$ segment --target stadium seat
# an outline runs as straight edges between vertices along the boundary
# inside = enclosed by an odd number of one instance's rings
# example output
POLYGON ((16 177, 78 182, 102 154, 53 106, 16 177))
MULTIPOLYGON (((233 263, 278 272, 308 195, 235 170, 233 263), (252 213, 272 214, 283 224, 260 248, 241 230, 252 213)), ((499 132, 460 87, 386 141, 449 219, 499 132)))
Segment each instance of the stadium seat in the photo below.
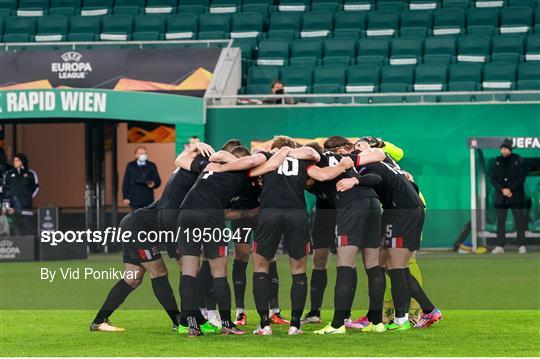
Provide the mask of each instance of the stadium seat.
POLYGON ((455 61, 456 57, 456 39, 453 37, 430 37, 425 40, 424 58, 423 56, 424 63, 438 63, 449 64, 455 61))
POLYGON ((0 9, 5 9, 10 10, 13 12, 15 12, 17 8, 17 0, 0 0, 0 9))
POLYGON ((414 37, 401 37, 393 39, 391 47, 391 55, 389 61, 390 65, 414 65, 420 62, 422 57, 423 49, 423 42, 422 38, 414 37))
POLYGON ((109 41, 124 41, 129 40, 132 32, 133 22, 133 17, 129 15, 105 15, 102 20, 102 29, 100 35, 100 40, 109 41))
POLYGON ((264 29, 264 22, 263 16, 259 13, 237 13, 232 16, 232 30, 230 34, 231 38, 257 38, 264 29))
POLYGON ((346 73, 346 67, 340 66, 322 66, 315 69, 314 74, 313 93, 342 93, 345 85, 346 73))
POLYGON ((242 54, 242 59, 249 60, 251 61, 254 58, 255 52, 257 45, 257 40, 254 38, 240 38, 238 39, 234 39, 233 45, 232 46, 241 48, 240 49, 242 54))
POLYGON ((486 36, 476 35, 467 35, 459 38, 458 43, 458 54, 457 58, 458 62, 478 62, 483 63, 489 61, 490 43, 490 38, 486 36))
POLYGON ((355 92, 379 92, 380 76, 380 67, 373 65, 359 65, 357 66, 349 67, 347 74, 347 85, 345 89, 347 93, 348 92, 354 93, 355 92))
POLYGON ((307 66, 287 66, 282 69, 281 74, 281 80, 285 86, 285 93, 307 93, 311 92, 312 82, 312 71, 311 67, 307 66))
POLYGON ((241 0, 212 0, 209 10, 210 13, 220 14, 229 13, 236 13, 240 7, 241 5, 241 0))
POLYGON ((497 35, 492 38, 492 48, 491 61, 494 62, 501 62, 499 61, 517 63, 523 61, 524 47, 524 38, 520 35, 497 35))
POLYGON ((540 33, 540 5, 536 8, 535 15, 535 22, 534 31, 536 34, 540 33))
POLYGON ((535 63, 523 63, 519 65, 518 70, 518 75, 517 90, 540 90, 540 62, 535 63))
POLYGON ((33 17, 22 17, 15 16, 9 17, 6 21, 4 34, 3 38, 4 42, 25 42, 32 41, 35 33, 36 22, 33 17))
POLYGON ((113 15, 114 14, 121 14, 134 16, 134 17, 142 13, 143 8, 145 7, 133 6, 115 6, 112 10, 113 15))
POLYGON ((63 15, 67 16, 77 14, 80 10, 82 4, 82 0, 51 0, 49 10, 49 15, 63 15))
POLYGON ((302 29, 300 33, 300 37, 304 38, 321 37, 326 37, 333 29, 333 14, 329 12, 306 12, 303 17, 303 24, 302 29))
POLYGON ((101 21, 101 17, 78 16, 74 16, 70 18, 70 22, 68 38, 69 41, 96 41, 100 32, 101 21))
POLYGON ((269 30, 266 34, 266 38, 269 39, 279 39, 291 41, 297 38, 297 32, 293 30, 269 30))
POLYGON ((540 61, 540 33, 536 33, 538 34, 532 34, 527 37, 527 41, 525 55, 525 60, 528 61, 540 61))
POLYGON ((37 41, 62 41, 67 38, 68 24, 68 18, 64 16, 56 15, 58 16, 45 16, 38 18, 37 25, 37 31, 34 40, 37 41))
POLYGON ((177 4, 177 0, 147 0, 146 5, 144 9, 145 13, 150 14, 169 14, 174 12, 176 8, 177 4))
POLYGON ((290 61, 291 65, 307 64, 314 65, 319 64, 322 56, 322 41, 315 39, 309 39, 307 40, 296 40, 292 42, 291 47, 291 56, 290 61))
POLYGON ((229 37, 229 33, 227 32, 217 30, 215 31, 200 31, 197 35, 197 39, 200 40, 217 40, 228 39, 229 37))
POLYGON ((401 12, 400 32, 400 36, 410 36, 425 37, 431 29, 432 25, 432 21, 431 12, 427 11, 409 10, 405 10, 401 12))
POLYGON ((324 46, 324 54, 323 63, 326 65, 332 64, 336 64, 349 65, 352 59, 356 58, 356 41, 352 39, 334 39, 325 39, 324 46))
POLYGON ((365 12, 351 11, 343 11, 335 14, 335 24, 334 37, 337 37, 346 33, 348 37, 350 33, 365 34, 366 22, 367 15, 365 12))
POLYGON ((374 1, 370 0, 344 0, 343 3, 343 10, 346 11, 369 11, 373 9, 374 5, 373 6, 374 1))
POLYGON ((414 66, 384 66, 382 70, 381 92, 407 92, 412 90, 413 79, 414 75, 414 66))
POLYGON ((83 0, 81 11, 81 16, 98 16, 103 15, 110 14, 112 10, 113 0, 83 0))
POLYGON ((180 14, 191 14, 199 16, 206 12, 206 8, 204 5, 200 5, 196 4, 194 5, 179 5, 177 9, 177 13, 180 14))
POLYGON ((280 72, 279 68, 275 67, 266 66, 262 67, 256 66, 251 66, 248 71, 246 92, 251 94, 256 93, 270 93, 271 89, 271 85, 273 81, 279 80, 280 76, 280 72))
POLYGON ((270 12, 270 5, 266 4, 244 4, 242 7, 242 12, 249 12, 260 13, 266 21, 267 20, 270 12))
POLYGON ((306 0, 281 0, 279 1, 278 10, 281 12, 303 12, 307 10, 308 10, 309 4, 310 1, 306 0))
POLYGON ((433 35, 457 35, 463 33, 465 26, 465 11, 460 8, 444 8, 435 11, 434 15, 433 24, 433 35))
POLYGON ((386 38, 364 38, 359 40, 357 62, 359 64, 364 64, 381 65, 386 64, 389 56, 390 39, 386 38))
MULTIPOLYGON (((477 63, 455 63, 449 66, 449 74, 448 91, 455 92, 461 92, 478 91, 481 89, 482 71, 482 65, 477 63)), ((461 94, 458 95, 449 93, 448 95, 439 97, 441 102, 469 102, 476 99, 476 96, 461 94)))
POLYGON ((315 11, 316 12, 320 11, 334 13, 338 11, 342 6, 341 1, 325 0, 312 0, 311 7, 311 11, 315 11))
POLYGON ((275 12, 271 14, 270 19, 269 30, 291 30, 296 32, 300 31, 301 21, 301 13, 285 12, 275 12))
POLYGON ((502 34, 513 33, 525 33, 529 32, 532 27, 533 23, 533 12, 531 8, 527 7, 509 7, 501 9, 501 18, 500 31, 502 34))
POLYGON ((442 3, 442 7, 445 8, 460 8, 465 10, 466 9, 470 7, 471 1, 469 0, 443 0, 442 3))
POLYGON ((500 90, 513 90, 516 85, 516 65, 512 63, 497 62, 499 63, 489 63, 485 65, 482 86, 483 90, 493 91, 500 90))
POLYGON ((57 7, 55 8, 50 8, 48 12, 49 15, 58 15, 65 16, 69 18, 76 15, 81 11, 72 7, 57 7))
POLYGON ((395 11, 389 11, 379 10, 377 11, 373 11, 369 13, 366 34, 368 36, 393 36, 397 33, 399 18, 399 12, 395 11))
POLYGON ((473 8, 468 11, 467 16, 467 34, 482 35, 491 36, 495 33, 499 27, 499 9, 495 8, 473 8))
POLYGON ((18 17, 19 16, 42 16, 46 14, 49 7, 49 0, 19 0, 19 5, 16 13, 18 17))
POLYGON ((447 71, 447 66, 443 64, 421 64, 416 67, 415 74, 414 91, 446 91, 447 87, 448 76, 447 71))
POLYGON ((261 40, 259 44, 257 60, 257 64, 261 65, 282 66, 286 64, 289 57, 289 41, 285 40, 275 39, 269 39, 265 40, 261 40))
POLYGON ((504 6, 505 4, 505 0, 475 0, 474 5, 474 7, 481 8, 499 8, 504 6))
POLYGON ((13 11, 10 9, 4 9, 0 8, 0 18, 5 19, 13 15, 13 11))
POLYGON ((198 31, 198 19, 196 15, 192 14, 179 14, 177 15, 171 15, 167 17, 167 23, 165 37, 166 40, 171 40, 194 39, 198 31))
POLYGON ((230 31, 230 15, 226 14, 204 14, 199 17, 199 32, 220 31, 227 33, 230 31))
POLYGON ((244 5, 266 5, 270 6, 274 4, 273 0, 244 0, 244 5))
POLYGON ((161 15, 158 14, 154 15, 139 15, 135 17, 134 31, 132 36, 133 40, 162 40, 165 32, 165 18, 161 15))
POLYGON ((404 0, 378 0, 377 3, 377 10, 388 11, 393 11, 400 12, 408 7, 408 1, 404 0))
POLYGON ((440 0, 410 0, 409 5, 409 9, 414 10, 434 10, 442 6, 440 0))

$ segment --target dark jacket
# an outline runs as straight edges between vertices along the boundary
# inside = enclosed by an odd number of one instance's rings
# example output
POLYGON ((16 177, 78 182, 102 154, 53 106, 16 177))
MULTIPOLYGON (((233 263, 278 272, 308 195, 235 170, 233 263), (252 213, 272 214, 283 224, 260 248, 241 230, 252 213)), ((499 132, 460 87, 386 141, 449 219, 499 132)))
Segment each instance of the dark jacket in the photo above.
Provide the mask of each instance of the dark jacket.
POLYGON ((37 175, 33 170, 24 167, 19 169, 14 168, 6 172, 4 176, 4 185, 13 195, 17 197, 23 209, 32 209, 32 201, 39 191, 39 183, 37 175))
POLYGON ((2 204, 7 203, 9 207, 13 208, 14 210, 14 214, 21 214, 22 208, 20 203, 17 197, 13 195, 13 194, 7 187, 0 191, 0 200, 2 204))
POLYGON ((491 173, 491 182, 496 191, 495 196, 495 206, 510 205, 524 205, 525 201, 525 194, 524 185, 526 176, 524 163, 522 157, 516 154, 512 153, 509 157, 505 158, 501 156, 497 157, 491 173), (509 188, 513 194, 511 198, 505 197, 503 196, 501 190, 504 188, 509 188))
POLYGON ((152 162, 146 161, 145 165, 139 166, 136 160, 127 163, 123 181, 123 199, 129 199, 131 207, 143 207, 152 203, 154 199, 154 190, 160 186, 161 180, 156 165, 152 162), (152 180, 155 184, 154 188, 149 188, 146 183, 152 180))

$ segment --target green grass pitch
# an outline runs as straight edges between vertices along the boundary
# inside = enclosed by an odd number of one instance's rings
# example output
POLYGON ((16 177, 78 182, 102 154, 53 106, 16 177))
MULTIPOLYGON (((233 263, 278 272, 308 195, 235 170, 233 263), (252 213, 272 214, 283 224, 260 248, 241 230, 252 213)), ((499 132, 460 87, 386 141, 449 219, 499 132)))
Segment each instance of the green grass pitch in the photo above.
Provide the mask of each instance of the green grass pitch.
MULTIPOLYGON (((428 329, 376 334, 351 331, 345 336, 316 336, 311 333, 323 325, 305 325, 303 336, 288 337, 284 326, 274 326, 274 337, 257 337, 250 334, 234 337, 214 335, 198 338, 188 338, 172 332, 169 321, 154 298, 148 278, 128 299, 123 307, 110 318, 114 323, 127 329, 126 333, 95 333, 87 331, 89 324, 114 281, 110 280, 63 280, 50 283, 39 280, 40 267, 58 268, 65 267, 121 268, 119 254, 91 256, 87 261, 12 263, 0 263, 0 356, 540 356, 540 253, 533 253, 522 256, 512 253, 499 256, 460 256, 449 253, 421 253, 417 258, 423 274, 425 289, 443 312, 445 320, 428 329)), ((287 257, 281 256, 278 265, 281 280, 280 299, 286 316, 288 314, 290 279, 287 257)), ((359 282, 353 316, 361 315, 365 311, 367 300, 365 273, 359 269, 359 282)), ((326 291, 323 316, 326 321, 332 316, 333 282, 335 275, 335 263, 333 257, 329 266, 329 284, 326 291)), ((171 283, 176 290, 178 279, 178 270, 174 262, 167 260, 171 283)), ((253 308, 250 280, 252 270, 248 269, 247 307, 253 308)), ((251 310, 248 314, 248 331, 253 329, 257 323, 257 314, 251 310)))

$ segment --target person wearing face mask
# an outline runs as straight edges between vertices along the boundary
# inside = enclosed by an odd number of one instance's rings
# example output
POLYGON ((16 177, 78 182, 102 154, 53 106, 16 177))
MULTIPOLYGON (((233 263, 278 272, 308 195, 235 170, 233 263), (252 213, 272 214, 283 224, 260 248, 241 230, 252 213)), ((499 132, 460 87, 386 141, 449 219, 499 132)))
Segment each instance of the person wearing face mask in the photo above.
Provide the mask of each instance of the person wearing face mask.
MULTIPOLYGON (((277 80, 272 83, 271 88, 271 93, 274 95, 283 95, 285 92, 285 87, 284 83, 278 80, 277 80)), ((294 100, 290 98, 273 98, 264 101, 265 103, 278 104, 283 104, 283 100, 287 104, 294 104, 294 100)))
POLYGON ((135 153, 135 160, 131 161, 127 164, 124 176, 122 189, 123 191, 123 202, 131 207, 133 210, 147 206, 154 201, 154 190, 160 186, 161 180, 156 165, 148 160, 147 151, 145 147, 141 146, 136 148, 135 153))

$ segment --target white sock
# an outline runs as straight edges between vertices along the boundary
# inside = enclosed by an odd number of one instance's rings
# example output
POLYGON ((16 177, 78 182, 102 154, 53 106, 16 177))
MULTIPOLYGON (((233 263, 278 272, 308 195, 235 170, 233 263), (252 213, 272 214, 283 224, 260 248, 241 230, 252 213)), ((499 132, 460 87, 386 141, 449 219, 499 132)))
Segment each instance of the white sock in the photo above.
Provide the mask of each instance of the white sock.
POLYGON ((245 309, 243 308, 236 308, 236 317, 237 317, 241 314, 245 312, 245 309))
POLYGON ((206 320, 208 320, 208 312, 207 308, 200 308, 201 313, 206 320))
POLYGON ((402 325, 406 323, 409 319, 409 315, 407 312, 404 317, 398 318, 399 317, 394 317, 394 323, 398 325, 402 325))
POLYGON ((278 308, 272 308, 274 309, 270 309, 270 316, 272 316, 272 315, 280 313, 280 309, 278 308))
POLYGON ((219 314, 217 310, 209 310, 207 311, 208 315, 208 320, 218 319, 219 321, 219 314))

